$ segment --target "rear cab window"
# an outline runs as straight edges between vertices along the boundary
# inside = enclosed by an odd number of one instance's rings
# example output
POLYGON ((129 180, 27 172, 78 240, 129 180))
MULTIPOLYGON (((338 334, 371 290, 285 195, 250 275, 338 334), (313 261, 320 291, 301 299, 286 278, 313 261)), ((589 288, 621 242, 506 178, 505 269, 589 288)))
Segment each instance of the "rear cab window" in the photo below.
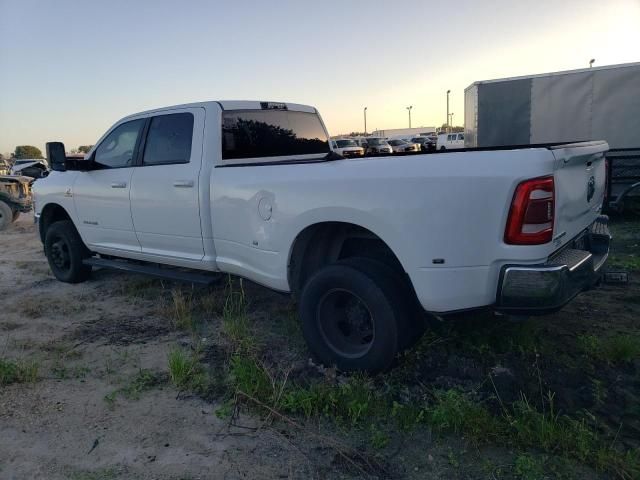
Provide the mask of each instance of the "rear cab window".
POLYGON ((317 114, 279 109, 277 110, 231 110, 222 112, 222 158, 225 163, 261 163, 267 161, 272 162, 296 159, 305 160, 321 159, 330 152, 328 136, 317 114))

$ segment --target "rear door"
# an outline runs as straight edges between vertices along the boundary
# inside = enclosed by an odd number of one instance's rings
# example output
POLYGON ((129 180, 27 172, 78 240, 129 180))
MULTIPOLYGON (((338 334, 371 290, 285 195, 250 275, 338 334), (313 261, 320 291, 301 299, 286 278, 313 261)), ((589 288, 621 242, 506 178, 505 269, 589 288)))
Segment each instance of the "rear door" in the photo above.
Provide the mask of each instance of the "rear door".
POLYGON ((608 144, 604 142, 585 142, 568 145, 562 145, 550 148, 556 160, 556 170, 554 175, 555 189, 555 211, 554 246, 562 245, 577 235, 594 221, 600 213, 604 199, 606 179, 604 154, 608 149, 608 144))
POLYGON ((140 165, 136 167, 131 180, 131 212, 136 234, 143 253, 191 261, 200 261, 204 255, 200 217, 199 176, 202 163, 205 110, 201 108, 185 108, 166 111, 149 118, 145 131, 146 135, 141 147, 140 165))

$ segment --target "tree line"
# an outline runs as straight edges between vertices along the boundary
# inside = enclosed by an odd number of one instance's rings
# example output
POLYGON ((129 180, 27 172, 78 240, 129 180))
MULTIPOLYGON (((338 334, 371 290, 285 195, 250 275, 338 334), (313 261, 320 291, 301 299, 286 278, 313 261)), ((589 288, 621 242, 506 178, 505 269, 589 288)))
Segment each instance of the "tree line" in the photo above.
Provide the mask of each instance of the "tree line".
MULTIPOLYGON (((22 145, 20 146, 16 146, 14 151, 10 155, 10 160, 29 159, 42 159, 44 158, 41 150, 35 146, 29 145, 22 145)), ((71 150, 70 153, 82 153, 86 154, 94 145, 82 145, 75 149, 71 150)), ((4 155, 0 154, 0 160, 5 160, 4 155)))

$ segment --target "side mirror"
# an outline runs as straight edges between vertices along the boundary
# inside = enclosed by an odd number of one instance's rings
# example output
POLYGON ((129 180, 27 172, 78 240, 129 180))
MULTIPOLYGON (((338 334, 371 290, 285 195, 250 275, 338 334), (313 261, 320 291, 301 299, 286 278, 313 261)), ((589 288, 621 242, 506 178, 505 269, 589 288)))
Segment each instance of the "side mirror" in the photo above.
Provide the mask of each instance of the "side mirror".
POLYGON ((47 142, 46 145, 46 155, 52 170, 57 171, 66 171, 65 161, 66 163, 65 147, 62 142, 47 142))

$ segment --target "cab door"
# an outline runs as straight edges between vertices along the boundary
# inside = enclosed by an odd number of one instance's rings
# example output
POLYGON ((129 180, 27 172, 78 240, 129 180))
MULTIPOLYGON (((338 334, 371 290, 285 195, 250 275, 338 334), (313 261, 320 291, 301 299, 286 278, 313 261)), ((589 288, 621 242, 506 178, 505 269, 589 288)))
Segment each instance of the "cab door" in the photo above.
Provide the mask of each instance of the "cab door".
POLYGON ((186 108, 166 111, 149 118, 141 146, 140 164, 134 169, 131 181, 131 212, 136 235, 143 253, 156 256, 191 261, 201 261, 204 255, 200 217, 199 176, 202 163, 205 110, 201 108, 186 108))
POLYGON ((92 155, 97 169, 78 173, 71 191, 65 194, 73 196, 78 222, 78 228, 84 240, 89 246, 114 250, 140 252, 140 245, 134 230, 130 207, 130 189, 135 160, 141 140, 145 119, 138 119, 122 123, 114 127, 100 143, 92 155))

